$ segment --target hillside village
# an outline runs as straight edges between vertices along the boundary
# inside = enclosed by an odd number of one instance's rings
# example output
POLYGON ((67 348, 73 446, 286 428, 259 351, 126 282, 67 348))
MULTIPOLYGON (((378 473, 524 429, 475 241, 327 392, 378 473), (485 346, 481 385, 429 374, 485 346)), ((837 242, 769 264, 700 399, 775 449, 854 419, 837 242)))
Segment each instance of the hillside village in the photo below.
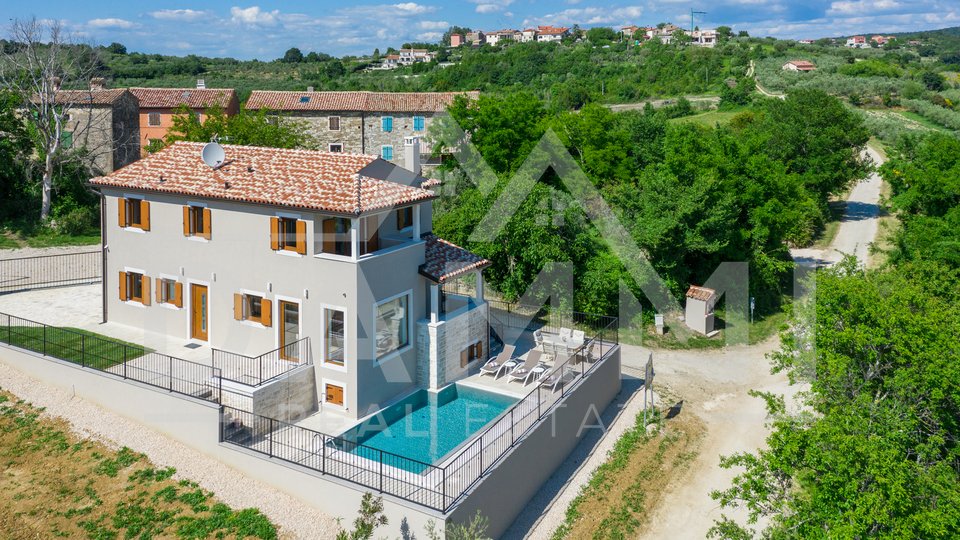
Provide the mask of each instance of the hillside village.
MULTIPOLYGON (((960 535, 954 501, 960 497, 958 436, 960 291, 960 29, 871 32, 806 40, 759 37, 731 26, 619 25, 532 24, 487 31, 452 25, 439 38, 338 57, 293 46, 273 61, 167 55, 68 41, 55 20, 16 19, 0 45, 0 452, 0 529, 14 538, 457 538, 751 538, 760 537, 951 538, 960 535)), ((268 32, 281 16, 255 10, 268 32)), ((209 17, 180 9, 159 17, 209 17)))

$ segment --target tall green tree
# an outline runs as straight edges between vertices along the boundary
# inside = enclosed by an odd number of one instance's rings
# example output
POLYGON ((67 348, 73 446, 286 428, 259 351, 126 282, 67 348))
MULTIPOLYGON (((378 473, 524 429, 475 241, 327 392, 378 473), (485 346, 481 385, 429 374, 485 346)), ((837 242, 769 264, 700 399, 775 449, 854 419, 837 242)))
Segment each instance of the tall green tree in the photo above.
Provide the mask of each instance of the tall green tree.
MULTIPOLYGON (((229 144, 283 148, 313 148, 317 145, 308 132, 305 123, 293 119, 285 118, 266 110, 254 111, 241 110, 238 114, 227 116, 221 108, 215 107, 205 111, 202 123, 188 107, 182 105, 175 113, 170 130, 164 140, 164 145, 177 141, 207 142, 216 137, 229 144)), ((148 150, 155 151, 160 148, 154 147, 148 150)))

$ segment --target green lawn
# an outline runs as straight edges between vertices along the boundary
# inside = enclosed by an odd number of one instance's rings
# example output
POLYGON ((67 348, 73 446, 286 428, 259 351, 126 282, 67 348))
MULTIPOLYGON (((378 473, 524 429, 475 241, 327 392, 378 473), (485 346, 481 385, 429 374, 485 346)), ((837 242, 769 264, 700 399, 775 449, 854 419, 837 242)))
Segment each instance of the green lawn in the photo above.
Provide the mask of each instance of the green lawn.
POLYGON ((721 111, 713 110, 690 116, 671 119, 667 122, 680 123, 696 123, 708 127, 716 127, 717 124, 724 125, 730 122, 732 118, 741 112, 740 110, 726 111, 721 111))
POLYGON ((0 326, 0 342, 7 343, 17 347, 40 353, 74 363, 103 370, 144 355, 152 351, 143 346, 118 340, 80 329, 64 327, 18 326, 15 319, 12 326, 0 326))
MULTIPOLYGON (((652 324, 640 329, 620 327, 619 336, 621 342, 633 345, 638 345, 658 349, 688 350, 693 349, 717 349, 726 346, 726 337, 723 329, 716 337, 708 338, 691 330, 682 322, 668 319, 666 328, 667 332, 662 336, 656 334, 652 324)), ((785 305, 783 310, 764 316, 758 316, 753 323, 749 325, 749 345, 765 342, 787 326, 789 305, 785 305)), ((723 310, 717 310, 716 314, 719 320, 723 318, 723 310)))
POLYGON ((25 229, 8 226, 0 229, 0 249, 14 249, 27 247, 36 248, 66 246, 95 245, 100 243, 100 233, 98 229, 91 229, 79 235, 70 235, 56 232, 48 228, 39 228, 25 229))

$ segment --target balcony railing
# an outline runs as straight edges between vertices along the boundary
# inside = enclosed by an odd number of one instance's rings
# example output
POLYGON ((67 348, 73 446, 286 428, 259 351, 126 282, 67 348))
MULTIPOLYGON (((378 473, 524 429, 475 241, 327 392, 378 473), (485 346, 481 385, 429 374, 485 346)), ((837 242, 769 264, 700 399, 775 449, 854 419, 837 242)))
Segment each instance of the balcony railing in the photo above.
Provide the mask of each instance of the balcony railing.
POLYGON ((222 403, 222 389, 220 372, 217 368, 192 362, 152 351, 145 347, 61 327, 56 327, 6 314, 0 313, 0 343, 76 364, 83 368, 104 372, 174 393, 217 403, 222 403))
POLYGON ((312 353, 309 336, 283 346, 258 356, 252 357, 241 354, 214 348, 211 349, 213 366, 221 370, 223 379, 250 386, 260 386, 286 373, 303 365, 312 364, 312 353))
MULTIPOLYGON (((603 323, 571 356, 550 371, 557 377, 549 383, 539 384, 492 423, 472 437, 471 441, 440 465, 428 464, 292 424, 227 407, 221 407, 221 441, 244 447, 269 457, 297 464, 322 474, 326 474, 445 513, 512 448, 521 443, 525 435, 546 418, 563 398, 576 389, 617 347, 617 318, 572 314, 566 318, 574 321, 603 323)), ((519 313, 513 309, 518 318, 509 321, 520 322, 519 313)))

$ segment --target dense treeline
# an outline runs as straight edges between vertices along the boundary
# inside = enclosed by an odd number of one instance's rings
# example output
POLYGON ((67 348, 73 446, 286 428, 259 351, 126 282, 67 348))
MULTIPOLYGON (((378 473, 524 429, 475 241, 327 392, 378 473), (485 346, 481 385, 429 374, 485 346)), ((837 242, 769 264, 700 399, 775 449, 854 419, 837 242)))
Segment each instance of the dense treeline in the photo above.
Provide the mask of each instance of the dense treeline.
POLYGON ((780 306, 782 282, 792 267, 787 246, 808 244, 825 218, 827 196, 841 191, 868 170, 858 153, 869 137, 860 120, 835 99, 816 91, 797 92, 785 100, 767 100, 735 118, 730 127, 713 129, 690 124, 669 124, 660 111, 613 113, 600 105, 588 105, 577 113, 551 113, 540 99, 526 92, 501 97, 485 95, 475 102, 458 101, 450 112, 497 175, 500 183, 488 196, 475 185, 452 182, 438 208, 434 227, 441 236, 468 246, 494 262, 485 275, 500 292, 511 299, 523 293, 542 267, 550 260, 572 260, 576 273, 576 305, 579 310, 603 313, 616 312, 619 280, 640 291, 587 218, 582 208, 551 170, 543 177, 510 220, 496 243, 470 243, 469 236, 548 128, 555 132, 606 200, 673 293, 679 296, 690 283, 703 283, 723 261, 749 261, 751 289, 763 311, 780 306))
MULTIPOLYGON (((726 505, 746 505, 753 517, 767 517, 770 524, 763 534, 770 538, 955 538, 960 536, 960 360, 956 339, 960 332, 960 188, 960 143, 952 137, 934 134, 924 139, 905 139, 881 171, 893 190, 889 205, 902 221, 888 265, 880 270, 863 271, 851 261, 818 275, 812 313, 796 318, 795 331, 786 337, 782 351, 774 357, 775 370, 786 370, 793 380, 810 382, 811 390, 802 400, 808 412, 788 415, 782 399, 766 395, 774 420, 768 449, 755 454, 740 454, 724 460, 727 466, 744 466, 747 470, 735 479, 733 487, 714 496, 726 505)), ((724 518, 713 531, 718 538, 747 538, 742 526, 724 518)))

